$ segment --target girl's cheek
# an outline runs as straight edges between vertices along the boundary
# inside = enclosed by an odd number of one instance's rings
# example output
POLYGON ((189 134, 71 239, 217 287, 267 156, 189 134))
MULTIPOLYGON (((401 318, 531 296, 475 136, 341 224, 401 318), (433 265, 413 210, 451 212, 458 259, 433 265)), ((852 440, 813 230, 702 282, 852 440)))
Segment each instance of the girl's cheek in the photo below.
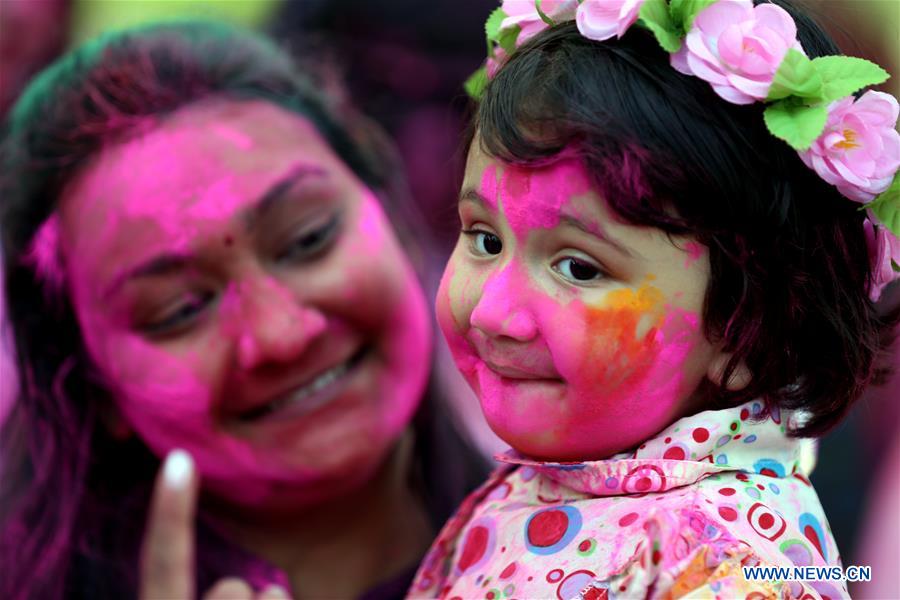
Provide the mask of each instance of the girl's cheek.
POLYGON ((457 251, 454 251, 443 274, 436 298, 435 306, 438 323, 450 349, 458 369, 466 376, 473 376, 477 358, 471 346, 465 339, 465 335, 469 328, 469 317, 477 299, 472 294, 473 288, 473 274, 457 256, 457 251))
POLYGON ((555 321, 553 331, 578 332, 559 344, 560 350, 554 353, 559 363, 557 366, 562 374, 604 393, 627 390, 639 382, 652 366, 660 350, 660 327, 664 319, 664 297, 659 290, 649 285, 637 289, 625 288, 608 292, 600 305, 588 305, 580 300, 573 300, 555 321))

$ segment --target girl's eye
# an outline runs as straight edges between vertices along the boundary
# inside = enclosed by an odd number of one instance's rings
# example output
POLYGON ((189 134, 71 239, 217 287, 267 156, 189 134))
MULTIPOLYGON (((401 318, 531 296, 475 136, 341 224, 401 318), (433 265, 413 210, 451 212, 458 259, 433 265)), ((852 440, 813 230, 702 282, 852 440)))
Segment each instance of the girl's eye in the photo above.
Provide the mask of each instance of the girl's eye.
POLYGON ((472 246, 475 252, 482 255, 498 255, 502 250, 502 242, 499 237, 491 233, 479 230, 464 230, 463 233, 470 237, 472 246))
POLYGON ((165 313, 158 319, 142 325, 140 330, 152 335, 165 335, 175 333, 191 325, 208 305, 212 302, 215 294, 208 292, 199 294, 192 294, 184 301, 165 313))
POLYGON ((278 260, 303 260, 312 258, 327 248, 336 237, 340 220, 338 215, 334 215, 323 224, 303 232, 293 240, 289 246, 278 256, 278 260))
POLYGON ((564 258, 555 264, 554 267, 563 277, 576 282, 584 282, 597 280, 602 278, 603 274, 600 269, 583 260, 572 258, 564 258))

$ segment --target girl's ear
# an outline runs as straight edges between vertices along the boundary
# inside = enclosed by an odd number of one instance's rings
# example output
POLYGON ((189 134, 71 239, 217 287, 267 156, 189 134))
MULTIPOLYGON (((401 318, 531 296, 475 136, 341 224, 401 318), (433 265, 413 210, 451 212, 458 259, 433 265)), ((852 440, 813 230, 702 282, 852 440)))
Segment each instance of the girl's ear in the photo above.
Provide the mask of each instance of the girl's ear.
POLYGON ((749 369, 743 361, 739 362, 727 381, 722 382, 726 366, 733 356, 730 353, 720 352, 710 363, 707 373, 708 379, 718 386, 723 387, 729 391, 735 392, 744 389, 751 381, 752 375, 749 369))

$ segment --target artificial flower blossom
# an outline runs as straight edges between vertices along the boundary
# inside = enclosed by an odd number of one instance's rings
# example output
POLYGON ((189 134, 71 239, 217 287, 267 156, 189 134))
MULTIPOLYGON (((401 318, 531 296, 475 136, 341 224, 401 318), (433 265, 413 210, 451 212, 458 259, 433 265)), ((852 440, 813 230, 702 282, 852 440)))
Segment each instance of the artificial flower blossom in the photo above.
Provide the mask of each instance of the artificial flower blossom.
POLYGON ((869 295, 874 302, 880 298, 883 288, 900 277, 900 272, 894 270, 892 262, 900 265, 900 237, 895 236, 883 226, 875 226, 868 217, 864 222, 864 227, 870 255, 873 259, 873 278, 869 295))
MULTIPOLYGON (((501 29, 508 29, 515 26, 519 27, 520 31, 516 40, 516 46, 521 45, 549 26, 541 17, 533 0, 503 0, 502 9, 507 16, 501 23, 501 29)), ((569 21, 574 18, 578 0, 542 0, 541 9, 545 15, 555 22, 569 21)))
POLYGON ((830 104, 825 129, 808 150, 798 152, 805 164, 816 171, 822 179, 835 186, 844 196, 859 202, 871 201, 890 186, 894 175, 900 165, 900 136, 895 128, 900 110, 896 98, 883 92, 868 91, 855 101, 851 96, 830 104))
POLYGON ((782 8, 773 4, 762 4, 754 6, 752 0, 720 0, 701 11, 696 17, 681 49, 671 56, 671 65, 680 72, 699 77, 709 82, 720 97, 734 104, 749 104, 766 99, 776 73, 787 51, 792 48, 802 51, 796 36, 796 26, 790 15, 782 8))
POLYGON ((583 0, 577 9, 575 18, 578 30, 586 38, 598 41, 603 41, 615 37, 621 38, 626 31, 638 18, 640 9, 645 0, 583 0))

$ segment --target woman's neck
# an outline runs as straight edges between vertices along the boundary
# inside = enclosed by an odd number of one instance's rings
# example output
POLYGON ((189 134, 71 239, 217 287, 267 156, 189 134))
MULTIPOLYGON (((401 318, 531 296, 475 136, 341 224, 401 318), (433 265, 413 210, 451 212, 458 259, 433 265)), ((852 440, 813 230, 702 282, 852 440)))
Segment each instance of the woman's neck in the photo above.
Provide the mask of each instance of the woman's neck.
POLYGON ((269 561, 286 572, 294 599, 329 597, 355 598, 370 588, 416 565, 426 551, 433 536, 422 499, 410 487, 410 473, 413 450, 412 432, 408 432, 370 480, 352 492, 292 516, 289 522, 263 523, 231 518, 213 517, 216 525, 231 539, 254 554, 269 561))

